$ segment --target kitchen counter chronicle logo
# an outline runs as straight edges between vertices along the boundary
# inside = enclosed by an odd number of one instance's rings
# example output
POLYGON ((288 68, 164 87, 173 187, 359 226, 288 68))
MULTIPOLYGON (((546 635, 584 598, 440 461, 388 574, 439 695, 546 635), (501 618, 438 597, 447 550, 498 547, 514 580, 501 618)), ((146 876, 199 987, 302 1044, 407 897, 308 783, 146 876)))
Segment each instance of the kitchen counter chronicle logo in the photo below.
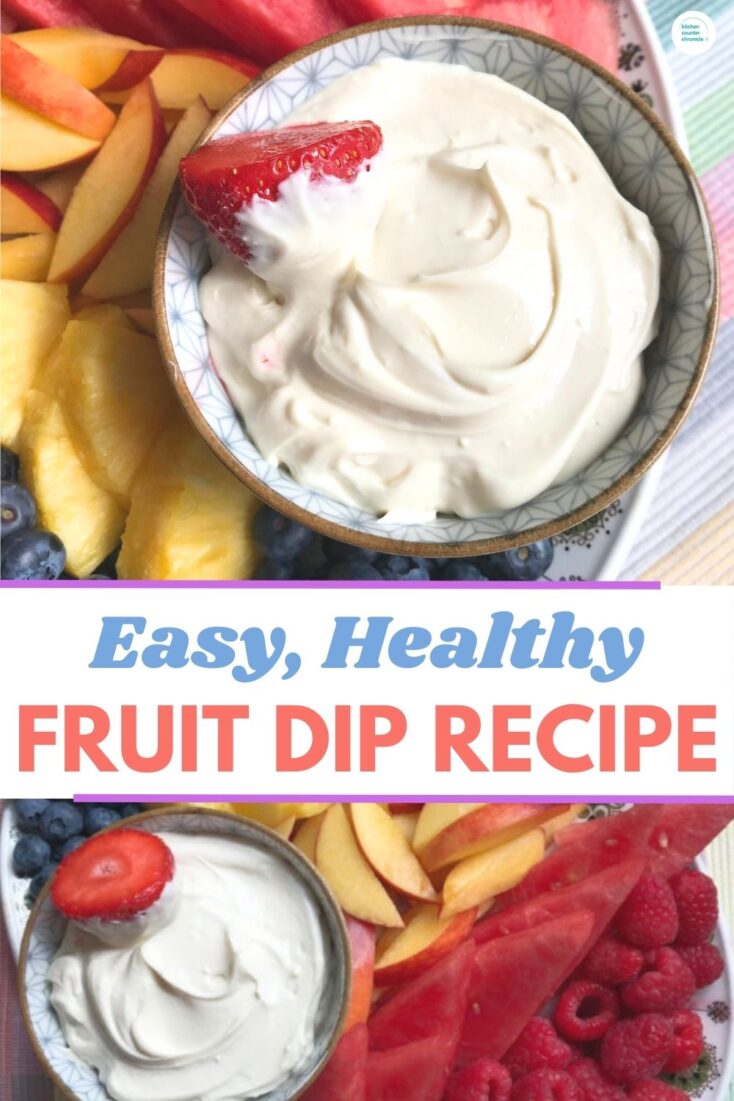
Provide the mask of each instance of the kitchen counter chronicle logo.
POLYGON ((705 53, 713 46, 716 35, 716 30, 713 20, 705 13, 694 9, 683 13, 676 18, 672 26, 671 34, 673 43, 680 52, 691 56, 695 56, 705 53))

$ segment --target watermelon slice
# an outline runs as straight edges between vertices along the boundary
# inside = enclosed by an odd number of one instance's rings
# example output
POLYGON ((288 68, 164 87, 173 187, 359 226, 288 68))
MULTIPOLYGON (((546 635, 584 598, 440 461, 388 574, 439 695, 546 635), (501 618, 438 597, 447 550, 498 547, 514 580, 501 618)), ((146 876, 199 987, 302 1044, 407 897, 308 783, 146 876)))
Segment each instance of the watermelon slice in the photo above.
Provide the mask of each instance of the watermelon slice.
POLYGON ((303 1096, 302 1101, 365 1101, 366 1093, 366 1075, 368 1044, 367 1026, 362 1023, 354 1026, 340 1039, 326 1067, 303 1096))
POLYGON ((448 3, 444 0, 334 0, 336 6, 351 24, 381 19, 408 16, 441 15, 478 18, 509 24, 550 36, 553 32, 552 13, 552 0, 461 0, 457 3, 448 3))
MULTIPOLYGON (((734 803, 705 805, 685 804, 672 804, 663 806, 658 820, 649 839, 649 848, 652 853, 649 864, 651 871, 665 878, 670 878, 685 867, 709 845, 719 833, 734 820, 734 803)), ((620 818, 624 819, 634 812, 626 812, 620 818)))
POLYGON ((552 0, 551 25, 552 37, 592 59, 613 72, 617 72, 620 40, 615 9, 611 0, 552 0))
POLYGON ((455 1051, 467 1006, 468 992, 474 965, 475 947, 473 941, 469 940, 417 977, 404 984, 389 1000, 379 1007, 368 1022, 370 1050, 380 1051, 439 1037, 449 1038, 455 1051))
POLYGON ((444 1039, 434 1037, 386 1050, 371 1052, 367 1060, 367 1101, 441 1101, 453 1066, 455 1047, 444 1039))
POLYGON ((581 910, 569 916, 560 917, 524 931, 491 940, 477 950, 469 993, 469 1003, 460 1040, 459 1055, 460 1062, 467 1062, 484 1056, 497 1059, 502 1057, 534 1014, 555 993, 572 966, 585 955, 595 923, 594 914, 589 910, 581 910))
POLYGON ((161 13, 153 9, 148 0, 115 0, 114 4, 108 0, 80 0, 82 6, 103 29, 113 34, 132 37, 146 44, 167 47, 174 47, 182 44, 176 34, 172 23, 161 13))
POLYGON ((12 16, 24 28, 56 27, 85 25, 95 27, 100 25, 74 0, 4 0, 4 14, 12 16))

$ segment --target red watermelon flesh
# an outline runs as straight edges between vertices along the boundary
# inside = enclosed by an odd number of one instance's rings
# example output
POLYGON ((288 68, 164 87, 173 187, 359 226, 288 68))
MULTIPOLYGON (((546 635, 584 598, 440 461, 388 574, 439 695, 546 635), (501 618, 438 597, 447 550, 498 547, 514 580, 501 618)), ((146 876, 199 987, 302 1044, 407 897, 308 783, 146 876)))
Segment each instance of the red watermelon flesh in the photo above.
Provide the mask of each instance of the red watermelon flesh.
POLYGON ((473 941, 469 940, 413 980, 408 981, 384 1004, 377 1009, 368 1022, 370 1049, 380 1051, 440 1036, 452 1040, 455 1053, 467 1005, 468 993, 474 965, 475 949, 473 941))
MULTIPOLYGON (((714 838, 734 820, 734 804, 714 804, 706 805, 684 804, 670 804, 662 807, 660 816, 652 831, 648 845, 651 856, 649 862, 650 870, 665 878, 670 878, 685 867, 709 845, 714 838)), ((627 818, 630 811, 620 817, 627 818)))
POLYGON ((422 1040, 390 1049, 370 1052, 367 1061, 367 1101, 441 1101, 454 1061, 455 1047, 443 1037, 422 1040))
POLYGON ((619 49, 619 33, 614 6, 610 0, 552 0, 552 37, 590 58, 613 72, 617 72, 619 49))
POLYGON ((365 1101, 366 1093, 366 1077, 368 1042, 367 1027, 363 1022, 352 1027, 339 1041, 326 1067, 303 1096, 302 1101, 365 1101))
POLYGON ((459 0, 453 3, 442 0, 334 0, 336 6, 350 23, 405 16, 444 15, 459 18, 470 17, 506 23, 550 36, 554 33, 551 15, 552 0, 459 0))
POLYGON ((595 922, 593 912, 581 910, 572 915, 558 918, 529 929, 490 941, 477 949, 469 994, 469 1003, 460 1040, 459 1059, 465 1063, 484 1056, 500 1060, 529 1020, 548 999, 554 995, 576 961, 584 957, 595 922))

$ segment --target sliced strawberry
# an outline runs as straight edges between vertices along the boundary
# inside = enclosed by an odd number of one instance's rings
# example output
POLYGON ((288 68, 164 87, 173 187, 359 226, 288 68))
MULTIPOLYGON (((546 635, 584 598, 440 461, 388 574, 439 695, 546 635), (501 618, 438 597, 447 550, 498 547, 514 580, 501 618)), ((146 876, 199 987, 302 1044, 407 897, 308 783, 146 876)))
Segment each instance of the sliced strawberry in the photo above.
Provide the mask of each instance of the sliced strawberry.
POLYGON ((190 207, 218 240, 243 260, 248 257, 247 246, 238 233, 236 214, 256 196, 266 200, 277 200, 282 182, 300 169, 309 169, 312 181, 328 175, 348 182, 354 179, 362 165, 371 160, 382 148, 382 134, 376 123, 364 122, 317 123, 238 135, 209 143, 183 159, 180 166, 180 174, 185 197, 190 207))
POLYGON ((146 910, 158 900, 174 872, 173 853, 159 837, 139 830, 120 828, 94 836, 63 859, 54 877, 51 892, 52 902, 67 918, 78 919, 127 920, 146 910))

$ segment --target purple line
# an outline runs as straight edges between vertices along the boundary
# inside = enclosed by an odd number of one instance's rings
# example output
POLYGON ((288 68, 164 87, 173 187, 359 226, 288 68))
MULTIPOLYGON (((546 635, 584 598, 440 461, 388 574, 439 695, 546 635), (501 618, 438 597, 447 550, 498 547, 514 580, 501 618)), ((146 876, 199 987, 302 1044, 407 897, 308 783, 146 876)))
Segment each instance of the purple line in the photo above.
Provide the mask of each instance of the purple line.
POLYGON ((657 581, 432 581, 282 581, 256 580, 230 581, 186 581, 182 580, 164 581, 83 581, 0 581, 0 589, 31 588, 93 588, 98 590, 107 588, 148 589, 337 589, 424 589, 539 590, 611 590, 656 591, 661 589, 661 582, 657 581))
POLYGON ((528 795, 503 795, 489 794, 482 796, 476 793, 441 795, 413 795, 376 793, 371 795, 358 794, 348 795, 297 793, 264 795, 219 793, 215 794, 153 794, 149 793, 125 794, 74 794, 74 800, 81 803, 88 802, 126 803, 133 802, 179 803, 192 802, 213 803, 228 802, 264 804, 298 802, 319 803, 323 802, 382 803, 453 803, 464 802, 513 803, 529 801, 541 804, 570 803, 581 801, 589 803, 710 804, 734 804, 734 796, 713 795, 689 796, 661 795, 627 795, 618 793, 613 795, 528 795))

